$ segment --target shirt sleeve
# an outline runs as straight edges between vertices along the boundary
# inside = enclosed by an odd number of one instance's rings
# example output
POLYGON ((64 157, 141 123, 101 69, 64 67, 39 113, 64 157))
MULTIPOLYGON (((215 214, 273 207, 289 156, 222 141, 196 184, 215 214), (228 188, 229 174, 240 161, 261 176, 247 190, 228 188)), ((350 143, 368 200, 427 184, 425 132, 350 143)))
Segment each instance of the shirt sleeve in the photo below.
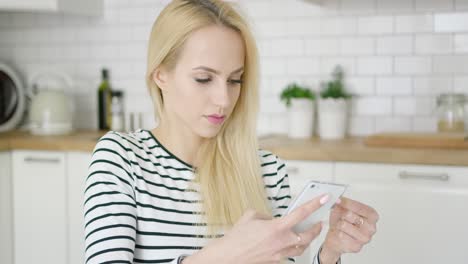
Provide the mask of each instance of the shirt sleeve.
MULTIPOLYGON (((315 256, 312 264, 321 264, 319 257, 319 256, 321 249, 321 247, 318 252, 315 256)), ((337 264, 341 264, 341 259, 340 257, 336 263, 337 264)))
POLYGON ((276 172, 277 176, 273 191, 274 195, 270 199, 273 204, 273 217, 282 217, 286 211, 291 201, 290 187, 289 182, 289 177, 287 173, 286 166, 285 164, 279 157, 275 156, 276 160, 276 172))
MULTIPOLYGON (((89 166, 85 185, 84 206, 85 230, 85 264, 104 263, 133 263, 136 242, 137 222, 137 215, 132 167, 127 154, 130 150, 129 146, 122 140, 121 136, 112 131, 101 137, 94 149, 91 162, 89 166)), ((179 264, 183 255, 171 260, 168 264, 179 264)))
MULTIPOLYGON (((267 177, 272 177, 273 181, 267 181, 267 186, 270 190, 269 191, 270 195, 268 198, 272 205, 273 218, 282 217, 286 211, 291 200, 289 181, 289 178, 287 173, 285 164, 277 155, 271 154, 273 157, 273 161, 268 161, 265 163, 274 163, 275 165, 274 171, 263 175, 267 177)), ((289 257, 287 263, 295 263, 296 259, 293 257, 289 257)))
POLYGON ((85 263, 89 264, 109 262, 128 263, 133 263, 133 259, 135 246, 136 228, 137 219, 136 214, 136 203, 134 197, 133 187, 134 181, 132 175, 131 163, 128 161, 126 148, 118 135, 109 132, 100 139, 94 149, 86 180, 84 199, 85 239, 85 263))

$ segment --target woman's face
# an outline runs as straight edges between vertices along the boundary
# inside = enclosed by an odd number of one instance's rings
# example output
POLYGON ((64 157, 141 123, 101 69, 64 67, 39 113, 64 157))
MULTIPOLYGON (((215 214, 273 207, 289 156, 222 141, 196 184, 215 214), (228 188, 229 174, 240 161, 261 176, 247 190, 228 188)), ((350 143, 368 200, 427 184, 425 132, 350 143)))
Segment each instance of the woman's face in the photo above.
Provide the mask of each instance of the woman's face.
POLYGON ((245 55, 244 43, 240 34, 229 28, 217 25, 213 25, 196 31, 190 35, 185 44, 174 69, 167 71, 161 70, 159 74, 155 74, 155 80, 162 91, 164 100, 165 117, 169 120, 172 129, 181 129, 185 132, 191 132, 203 138, 210 138, 216 136, 222 125, 231 114, 240 94, 245 55), (225 118, 215 118, 220 116, 225 118))

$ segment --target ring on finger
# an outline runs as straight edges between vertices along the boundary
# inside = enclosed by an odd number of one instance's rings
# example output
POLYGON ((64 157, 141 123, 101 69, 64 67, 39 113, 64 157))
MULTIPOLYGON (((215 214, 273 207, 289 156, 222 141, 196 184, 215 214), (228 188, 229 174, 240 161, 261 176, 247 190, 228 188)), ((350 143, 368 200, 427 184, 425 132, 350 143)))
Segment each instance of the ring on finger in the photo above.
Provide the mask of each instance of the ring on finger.
POLYGON ((296 243, 295 247, 297 250, 300 246, 300 242, 302 241, 302 237, 298 234, 296 234, 297 238, 297 245, 296 243))
POLYGON ((364 220, 363 217, 360 217, 356 219, 353 224, 354 225, 358 227, 362 226, 364 224, 364 220))

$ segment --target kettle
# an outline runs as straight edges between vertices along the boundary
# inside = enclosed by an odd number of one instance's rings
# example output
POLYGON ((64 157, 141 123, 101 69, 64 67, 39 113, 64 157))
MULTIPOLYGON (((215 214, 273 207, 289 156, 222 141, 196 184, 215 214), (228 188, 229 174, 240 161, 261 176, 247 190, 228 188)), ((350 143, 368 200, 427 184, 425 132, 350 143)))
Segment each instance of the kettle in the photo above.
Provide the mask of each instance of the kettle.
POLYGON ((66 95, 64 89, 66 88, 70 89, 72 85, 71 79, 66 75, 60 72, 44 71, 33 75, 31 78, 29 83, 37 90, 35 95, 32 95, 31 104, 29 110, 29 129, 32 134, 39 135, 59 135, 72 133, 73 128, 73 122, 72 117, 74 108, 72 100, 66 95))

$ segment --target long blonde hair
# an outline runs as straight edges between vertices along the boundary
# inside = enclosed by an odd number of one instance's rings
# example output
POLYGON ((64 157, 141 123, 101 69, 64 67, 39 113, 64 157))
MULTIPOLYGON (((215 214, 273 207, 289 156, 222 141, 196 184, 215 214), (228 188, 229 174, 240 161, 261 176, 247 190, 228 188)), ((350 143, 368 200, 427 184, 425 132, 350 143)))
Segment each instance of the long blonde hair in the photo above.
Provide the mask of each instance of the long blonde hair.
POLYGON ((268 215, 272 214, 266 195, 265 186, 262 178, 256 131, 256 122, 258 111, 258 84, 259 80, 258 63, 258 53, 255 41, 247 23, 231 4, 218 0, 173 0, 165 8, 154 23, 150 37, 148 48, 148 60, 146 78, 148 88, 155 106, 156 117, 160 121, 163 110, 163 99, 160 90, 153 79, 153 74, 156 68, 163 65, 170 69, 175 67, 178 57, 185 42, 191 33, 199 29, 213 24, 227 27, 236 31, 242 36, 246 48, 244 67, 243 82, 238 100, 231 115, 222 126, 217 136, 204 142, 198 151, 200 157, 194 182, 199 183, 202 197, 202 206, 204 210, 209 236, 215 235, 219 228, 232 226, 242 215, 249 208, 268 215))

